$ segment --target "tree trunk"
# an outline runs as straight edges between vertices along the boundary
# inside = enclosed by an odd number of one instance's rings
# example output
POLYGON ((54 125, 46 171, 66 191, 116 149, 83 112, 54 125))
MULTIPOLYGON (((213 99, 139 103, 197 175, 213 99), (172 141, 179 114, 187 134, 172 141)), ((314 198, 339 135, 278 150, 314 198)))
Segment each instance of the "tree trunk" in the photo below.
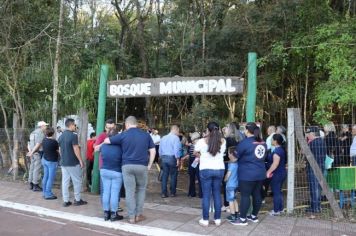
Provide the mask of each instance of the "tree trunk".
POLYGON ((13 180, 16 180, 18 175, 18 167, 19 149, 18 130, 18 125, 19 121, 18 114, 15 113, 13 117, 13 141, 12 160, 12 167, 11 167, 13 175, 13 180))
POLYGON ((61 36, 63 25, 63 16, 64 0, 61 0, 60 3, 59 23, 59 27, 56 45, 56 52, 54 65, 53 74, 53 95, 52 116, 52 126, 56 128, 57 123, 58 109, 58 92, 59 72, 60 55, 61 49, 60 51, 61 41, 61 36))
POLYGON ((7 158, 3 156, 3 160, 6 167, 9 167, 12 162, 12 150, 11 139, 10 134, 8 128, 7 114, 4 107, 3 102, 1 96, 0 98, 0 106, 3 114, 4 120, 4 129, 6 134, 7 140, 8 152, 6 152, 10 155, 7 158))

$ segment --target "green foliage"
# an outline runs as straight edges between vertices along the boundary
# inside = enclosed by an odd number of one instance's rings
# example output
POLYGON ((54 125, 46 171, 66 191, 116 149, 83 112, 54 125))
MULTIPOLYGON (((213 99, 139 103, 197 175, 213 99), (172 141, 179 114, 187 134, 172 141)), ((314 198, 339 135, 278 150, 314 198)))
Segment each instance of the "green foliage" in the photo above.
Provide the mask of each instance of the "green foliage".
MULTIPOLYGON (((150 77, 172 76, 227 75, 247 77, 247 52, 254 51, 258 53, 258 75, 257 118, 264 123, 272 124, 286 123, 286 107, 301 107, 308 122, 322 122, 335 119, 334 114, 345 114, 346 120, 350 120, 351 109, 356 103, 356 45, 355 34, 356 30, 355 9, 344 6, 336 8, 328 1, 323 0, 281 1, 257 1, 253 2, 228 0, 202 1, 170 0, 160 1, 161 16, 154 6, 150 12, 148 4, 143 10, 144 28, 143 36, 144 45, 140 45, 140 35, 138 29, 138 17, 134 1, 128 0, 125 11, 130 29, 125 32, 115 10, 109 9, 98 1, 94 12, 89 11, 84 1, 79 1, 78 12, 73 11, 73 1, 66 1, 62 49, 59 76, 59 117, 76 113, 82 106, 88 110, 90 121, 95 123, 100 63, 110 64, 111 79, 116 79, 116 74, 122 79, 143 75, 143 65, 139 46, 143 46, 148 62, 148 72, 150 77), (204 18, 205 16, 205 60, 202 59, 204 18), (157 22, 160 16, 160 29, 157 22)), ((9 111, 14 110, 15 106, 6 83, 8 80, 17 92, 25 108, 26 120, 30 124, 39 119, 50 120, 52 100, 52 73, 58 24, 59 2, 42 0, 34 1, 0 1, 5 7, 0 7, 1 20, 0 27, 0 95, 9 111), (15 85, 11 68, 14 63, 18 79, 15 85), (18 50, 3 50, 10 47, 18 50)), ((158 124, 167 120, 164 116, 169 113, 174 117, 185 117, 183 121, 185 129, 204 130, 206 122, 210 119, 227 120, 228 112, 222 96, 208 96, 200 103, 189 102, 170 107, 166 112, 166 98, 154 98, 154 106, 158 124)), ((147 113, 143 99, 127 99, 125 104, 120 100, 120 117, 130 113, 144 120, 147 113)), ((236 120, 243 121, 244 97, 236 96, 236 120)), ((115 101, 108 99, 107 112, 111 117, 115 110, 115 101)), ((11 112, 7 115, 10 121, 11 112)))
POLYGON ((191 111, 186 117, 182 119, 182 123, 181 124, 184 131, 189 132, 193 132, 197 131, 201 132, 205 131, 207 123, 212 120, 217 121, 217 116, 214 112, 215 108, 216 105, 206 100, 204 100, 201 102, 195 103, 192 107, 191 111))

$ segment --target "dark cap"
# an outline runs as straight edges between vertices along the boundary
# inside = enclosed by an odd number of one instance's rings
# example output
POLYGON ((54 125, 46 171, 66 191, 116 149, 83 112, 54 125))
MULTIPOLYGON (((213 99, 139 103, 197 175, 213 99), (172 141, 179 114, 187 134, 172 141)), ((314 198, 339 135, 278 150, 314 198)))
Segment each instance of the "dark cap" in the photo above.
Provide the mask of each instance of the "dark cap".
POLYGON ((318 133, 319 131, 319 127, 315 126, 310 126, 309 128, 308 126, 305 132, 305 133, 309 133, 313 132, 314 133, 318 133))

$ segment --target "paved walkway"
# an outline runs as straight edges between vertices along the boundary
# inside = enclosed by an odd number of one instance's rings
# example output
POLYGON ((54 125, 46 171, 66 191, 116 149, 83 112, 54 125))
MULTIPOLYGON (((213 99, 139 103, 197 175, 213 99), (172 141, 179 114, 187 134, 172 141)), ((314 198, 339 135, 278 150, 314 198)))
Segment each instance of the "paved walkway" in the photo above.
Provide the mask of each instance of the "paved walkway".
MULTIPOLYGON (((144 214, 148 219, 135 225, 128 224, 124 221, 116 222, 106 222, 101 218, 102 212, 98 196, 86 193, 81 197, 90 203, 85 206, 72 206, 65 208, 61 205, 61 199, 50 201, 43 200, 40 193, 27 190, 27 186, 23 183, 0 181, 1 186, 0 191, 0 207, 5 207, 28 211, 42 215, 46 217, 57 217, 88 224, 98 225, 110 228, 123 230, 129 232, 148 235, 220 235, 251 235, 255 236, 260 235, 266 236, 293 235, 310 235, 314 236, 319 235, 352 236, 356 235, 356 224, 346 223, 334 223, 330 221, 325 221, 286 217, 272 217, 265 215, 259 215, 261 222, 257 224, 251 223, 247 226, 234 226, 224 220, 221 226, 217 227, 212 224, 208 227, 203 227, 197 224, 201 214, 201 209, 173 205, 169 205, 161 203, 145 203, 144 214)), ((188 198, 185 196, 179 196, 173 200, 179 202, 181 198, 188 198)), ((61 196, 57 188, 55 192, 57 196, 61 196)), ((226 217, 228 213, 223 213, 222 218, 226 217)), ((126 211, 122 213, 126 216, 126 211)), ((125 208, 123 199, 123 208, 125 208)))

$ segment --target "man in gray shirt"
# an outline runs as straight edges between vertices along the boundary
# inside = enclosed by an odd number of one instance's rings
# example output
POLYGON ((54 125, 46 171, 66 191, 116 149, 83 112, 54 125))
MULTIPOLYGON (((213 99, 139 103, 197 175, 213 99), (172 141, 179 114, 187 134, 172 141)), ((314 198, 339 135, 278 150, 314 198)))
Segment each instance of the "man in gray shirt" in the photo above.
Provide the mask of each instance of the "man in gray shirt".
POLYGON ((30 152, 26 155, 30 157, 30 165, 28 181, 30 184, 30 190, 37 191, 42 191, 42 190, 39 186, 39 176, 41 168, 41 158, 43 153, 42 148, 42 142, 45 136, 44 133, 46 128, 48 124, 43 121, 41 121, 37 123, 37 127, 30 135, 30 139, 28 147, 29 151, 30 152))
POLYGON ((87 204, 87 202, 81 199, 82 175, 82 169, 84 166, 81 156, 80 152, 80 148, 78 144, 78 137, 76 133, 74 133, 76 130, 76 125, 74 119, 69 118, 65 122, 66 129, 63 133, 59 138, 58 142, 59 142, 61 158, 62 182, 62 194, 64 203, 63 204, 64 207, 68 207, 72 204, 69 200, 69 190, 70 180, 72 180, 74 191, 74 205, 78 206, 87 204))

